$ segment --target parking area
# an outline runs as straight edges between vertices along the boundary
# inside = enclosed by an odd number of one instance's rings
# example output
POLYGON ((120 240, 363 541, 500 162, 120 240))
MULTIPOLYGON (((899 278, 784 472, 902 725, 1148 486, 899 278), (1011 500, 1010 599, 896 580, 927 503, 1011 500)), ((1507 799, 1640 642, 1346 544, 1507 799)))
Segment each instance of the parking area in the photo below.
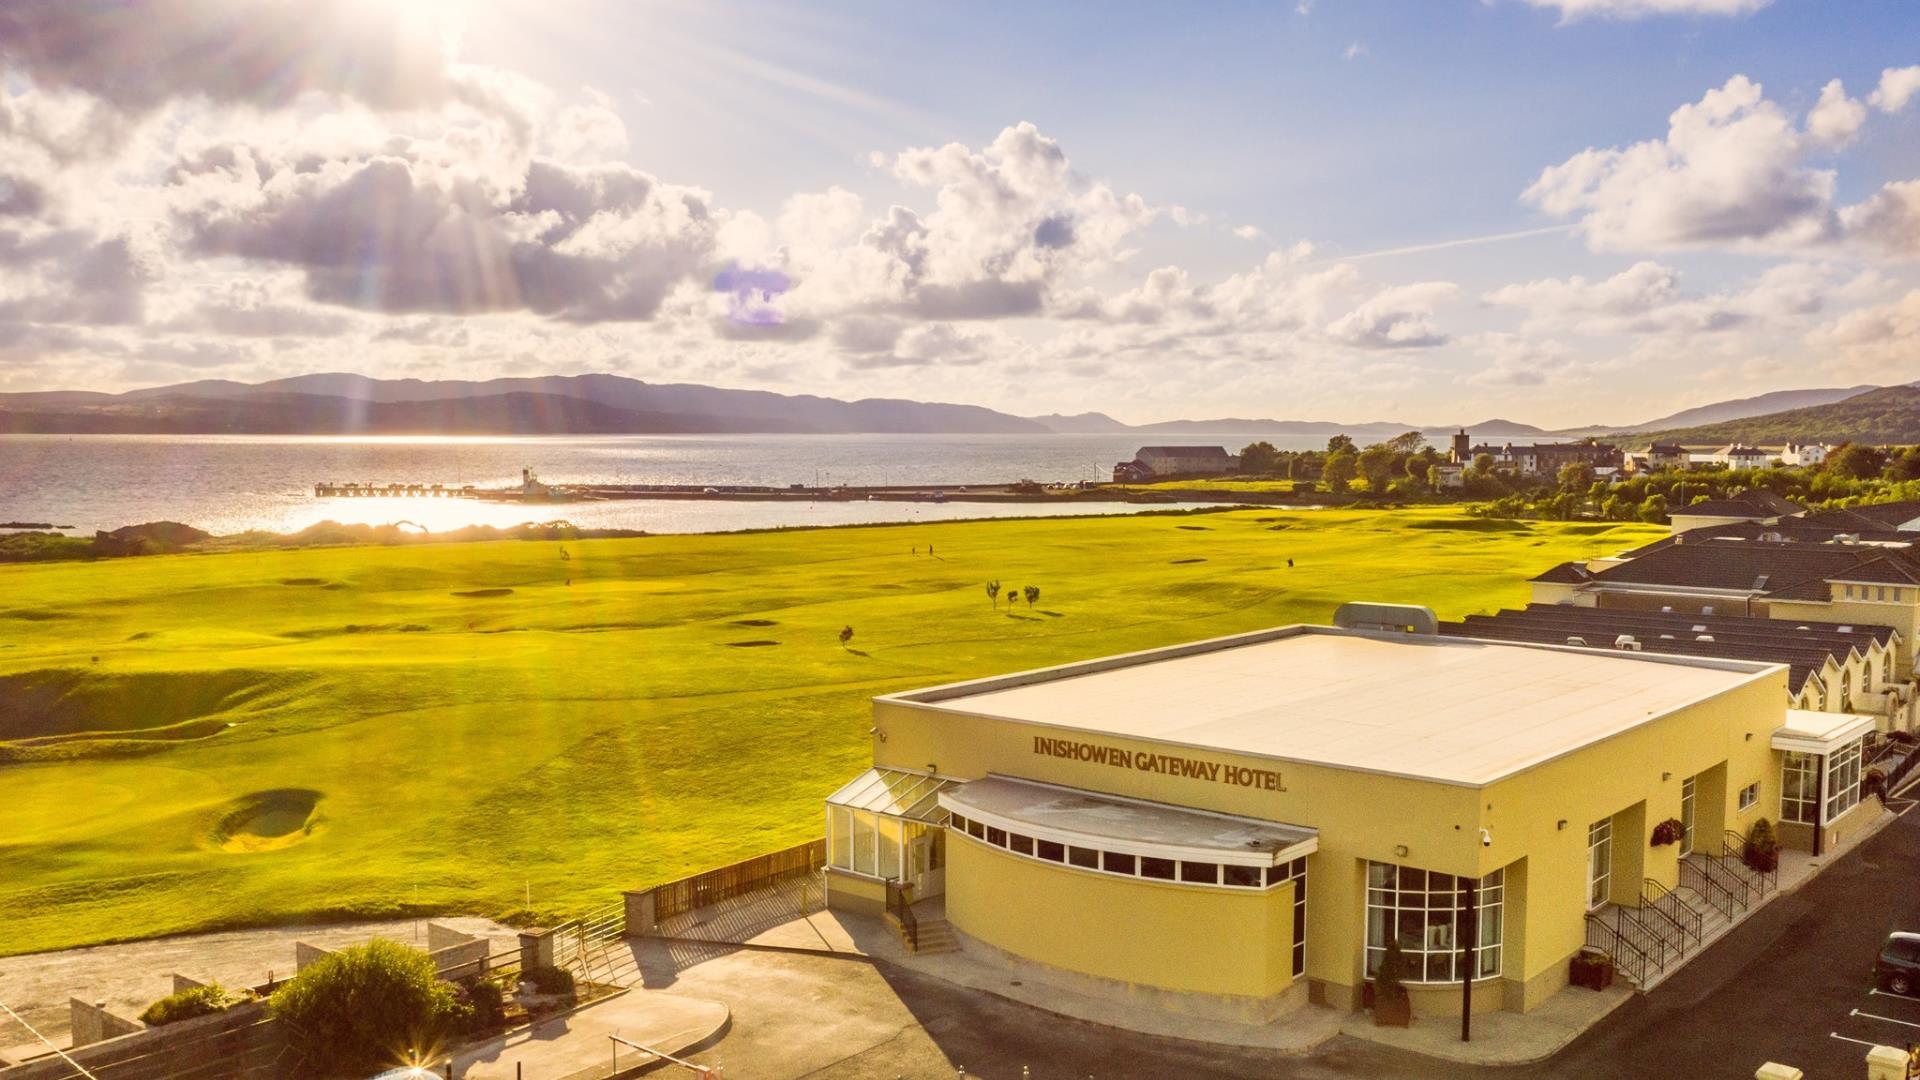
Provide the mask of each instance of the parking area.
POLYGON ((1840 1042, 1860 1046, 1862 1054, 1870 1045, 1888 1045, 1905 1048, 1920 1044, 1920 998, 1894 994, 1878 988, 1869 988, 1862 992, 1844 1014, 1836 1017, 1829 1038, 1840 1042))

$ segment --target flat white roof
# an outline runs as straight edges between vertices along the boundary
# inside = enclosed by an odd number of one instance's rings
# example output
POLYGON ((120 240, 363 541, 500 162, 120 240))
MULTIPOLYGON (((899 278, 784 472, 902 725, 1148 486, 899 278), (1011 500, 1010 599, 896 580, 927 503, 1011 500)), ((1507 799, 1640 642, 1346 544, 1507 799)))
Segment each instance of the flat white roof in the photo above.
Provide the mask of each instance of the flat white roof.
POLYGON ((1105 735, 1471 786, 1485 785, 1783 669, 1777 664, 1295 626, 881 698, 931 709, 1105 735))
POLYGON ((1315 851, 1316 829, 1252 818, 1206 812, 989 774, 986 778, 948 787, 938 795, 940 804, 948 811, 1001 828, 1054 840, 1141 855, 1197 859, 1266 866, 1315 851))
POLYGON ((1875 728, 1874 717, 1848 713, 1788 709, 1784 725, 1773 733, 1770 741, 1773 748, 1815 754, 1831 753, 1875 728))

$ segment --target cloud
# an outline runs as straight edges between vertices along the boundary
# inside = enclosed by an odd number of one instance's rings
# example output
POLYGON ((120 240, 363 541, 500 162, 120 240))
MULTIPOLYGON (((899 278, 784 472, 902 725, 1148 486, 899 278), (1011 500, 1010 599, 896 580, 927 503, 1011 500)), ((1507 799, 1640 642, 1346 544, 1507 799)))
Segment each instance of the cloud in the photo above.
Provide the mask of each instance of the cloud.
POLYGON ((1252 225, 1239 225, 1232 230, 1232 235, 1239 239, 1251 242, 1267 241, 1268 237, 1264 230, 1252 225))
POLYGON ((420 108, 441 104, 461 91, 437 27, 411 4, 368 4, 351 0, 259 0, 241 10, 228 0, 151 0, 136 7, 117 4, 27 2, 0 6, 0 66, 10 66, 47 89, 80 91, 127 113, 144 113, 178 97, 203 97, 215 102, 271 107, 287 105, 306 94, 338 95, 384 109, 420 108))
POLYGON ((1343 60, 1350 61, 1368 55, 1369 51, 1364 42, 1354 41, 1347 46, 1341 54, 1343 60))
POLYGON ((176 212, 191 249, 205 255, 230 255, 302 269, 308 295, 314 300, 386 313, 526 311, 574 322, 648 319, 675 283, 701 268, 712 250, 715 221, 704 192, 661 184, 649 175, 619 164, 577 169, 538 159, 529 163, 516 191, 497 194, 472 175, 439 171, 408 147, 366 160, 276 163, 270 150, 223 148, 215 166, 225 182, 196 188, 198 198, 176 212))
POLYGON ((1913 289, 1890 303, 1856 309, 1843 314, 1807 335, 1807 345, 1823 353, 1828 366, 1856 375, 1908 382, 1915 376, 1914 356, 1920 355, 1920 289, 1913 289))
POLYGON ((1525 200, 1558 217, 1573 217, 1591 248, 1608 251, 1655 251, 1697 249, 1778 251, 1847 244, 1906 254, 1919 251, 1897 228, 1892 239, 1882 230, 1907 212, 1906 197, 1897 183, 1858 207, 1837 207, 1834 201, 1836 173, 1807 163, 1810 156, 1844 146, 1854 138, 1867 118, 1865 105, 1848 97, 1838 79, 1827 84, 1801 130, 1786 111, 1764 96, 1761 85, 1739 75, 1671 114, 1667 136, 1618 148, 1585 150, 1546 170, 1522 193, 1525 200))
POLYGON ((988 342, 984 336, 963 332, 946 322, 912 325, 901 332, 887 351, 856 351, 847 357, 848 366, 857 370, 869 370, 878 368, 946 366, 971 367, 988 359, 988 342))
POLYGON ((1672 343, 1752 327, 1798 328, 1801 318, 1821 311, 1836 291, 1829 270, 1809 263, 1788 263, 1770 268, 1744 287, 1698 296, 1683 292, 1679 271, 1654 261, 1642 261, 1611 277, 1595 281, 1577 275, 1562 279, 1543 279, 1506 286, 1487 293, 1483 299, 1492 306, 1518 308, 1526 314, 1523 329, 1534 334, 1577 334, 1594 337, 1650 335, 1672 343))
POLYGON ((1738 16, 1751 14, 1768 6, 1771 0, 1524 0, 1532 7, 1558 10, 1564 24, 1587 18, 1602 18, 1629 20, 1657 16, 1738 16))
POLYGON ((1865 104, 1848 97, 1841 80, 1836 78, 1828 82, 1823 88, 1816 105, 1807 115, 1805 129, 1809 138, 1822 146, 1834 148, 1842 147, 1851 142, 1866 120, 1867 108, 1865 104))
POLYGON ((1846 233, 1862 245, 1893 256, 1912 256, 1920 253, 1920 179, 1885 184, 1880 191, 1863 202, 1841 210, 1841 220, 1846 233))
POLYGON ((1893 68, 1884 69, 1876 89, 1869 97, 1869 103, 1884 112, 1893 113, 1901 111, 1920 91, 1920 64, 1897 69, 1893 68))
POLYGON ((1445 344, 1450 339, 1435 327, 1431 318, 1436 304, 1457 294, 1458 286, 1445 282, 1429 282, 1390 288, 1382 291, 1327 326, 1325 331, 1332 340, 1357 348, 1368 349, 1428 348, 1445 344))

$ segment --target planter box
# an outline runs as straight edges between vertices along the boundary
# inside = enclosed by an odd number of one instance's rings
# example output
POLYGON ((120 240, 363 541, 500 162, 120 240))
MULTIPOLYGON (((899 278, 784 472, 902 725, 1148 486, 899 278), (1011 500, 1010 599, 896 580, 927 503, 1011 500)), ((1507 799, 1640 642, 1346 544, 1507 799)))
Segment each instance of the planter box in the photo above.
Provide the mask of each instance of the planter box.
POLYGON ((1569 980, 1571 984, 1597 991, 1607 990, 1612 984, 1616 973, 1613 963, 1582 963, 1577 958, 1570 962, 1569 980))
POLYGON ((1411 1008, 1410 997, 1404 988, 1400 988, 1395 991, 1383 993, 1376 990, 1374 994, 1373 1017, 1376 1026, 1409 1027, 1411 1020, 1411 1008))

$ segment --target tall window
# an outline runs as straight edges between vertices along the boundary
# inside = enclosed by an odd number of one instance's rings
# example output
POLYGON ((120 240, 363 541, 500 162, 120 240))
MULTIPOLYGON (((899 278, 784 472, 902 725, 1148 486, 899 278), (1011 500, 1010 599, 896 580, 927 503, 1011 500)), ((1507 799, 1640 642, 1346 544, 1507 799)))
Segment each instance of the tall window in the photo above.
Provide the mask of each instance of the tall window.
POLYGON ((1596 909, 1608 901, 1610 893, 1611 855, 1611 817, 1592 824, 1589 829, 1589 881, 1588 910, 1596 909))
POLYGON ((1861 742, 1857 739, 1827 756, 1826 821, 1833 821, 1858 804, 1860 797, 1861 759, 1861 742))
POLYGON ((1788 751, 1783 757, 1782 772, 1781 821, 1814 825, 1817 821, 1818 783, 1818 760, 1816 755, 1788 751))
MULTIPOLYGON (((1466 975, 1464 941, 1457 933, 1462 877, 1392 864, 1372 862, 1368 864, 1366 973, 1369 977, 1377 975, 1390 934, 1397 939, 1405 959, 1404 979, 1409 982, 1456 983, 1466 975)), ((1477 898, 1477 937, 1474 978, 1486 978, 1501 974, 1503 934, 1504 873, 1498 869, 1480 880, 1477 898)))
POLYGON ((1682 834, 1679 840, 1679 854, 1684 856, 1692 853, 1694 844, 1695 815, 1696 807, 1696 777, 1689 777, 1683 781, 1680 820, 1682 824, 1682 834))

